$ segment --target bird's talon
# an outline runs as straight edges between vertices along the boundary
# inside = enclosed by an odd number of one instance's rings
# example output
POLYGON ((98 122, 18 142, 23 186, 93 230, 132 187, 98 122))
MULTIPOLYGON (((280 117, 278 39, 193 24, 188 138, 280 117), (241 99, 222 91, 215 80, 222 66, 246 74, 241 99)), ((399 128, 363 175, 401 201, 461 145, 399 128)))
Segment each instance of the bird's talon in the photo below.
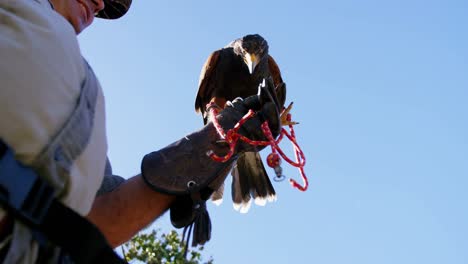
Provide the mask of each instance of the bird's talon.
POLYGON ((288 107, 283 110, 280 116, 281 124, 282 126, 286 126, 295 125, 299 124, 299 122, 291 121, 290 118, 289 112, 291 111, 293 104, 293 102, 291 102, 288 106, 288 107))
POLYGON ((282 126, 293 126, 299 124, 299 122, 289 121, 285 121, 287 122, 282 122, 282 126))
POLYGON ((283 115, 283 113, 288 114, 292 108, 293 104, 293 102, 291 102, 288 106, 288 107, 283 110, 282 113, 283 115))

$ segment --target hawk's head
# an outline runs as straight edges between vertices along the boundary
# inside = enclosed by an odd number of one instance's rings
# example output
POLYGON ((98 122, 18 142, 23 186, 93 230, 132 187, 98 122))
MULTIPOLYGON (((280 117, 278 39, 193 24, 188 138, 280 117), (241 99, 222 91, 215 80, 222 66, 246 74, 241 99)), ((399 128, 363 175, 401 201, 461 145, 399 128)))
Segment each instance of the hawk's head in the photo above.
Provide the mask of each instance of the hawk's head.
POLYGON ((268 44, 266 40, 261 36, 257 34, 247 35, 239 39, 235 40, 234 45, 234 51, 243 58, 244 63, 246 64, 249 70, 250 74, 251 74, 255 71, 255 67, 263 60, 267 60, 268 54, 268 44))

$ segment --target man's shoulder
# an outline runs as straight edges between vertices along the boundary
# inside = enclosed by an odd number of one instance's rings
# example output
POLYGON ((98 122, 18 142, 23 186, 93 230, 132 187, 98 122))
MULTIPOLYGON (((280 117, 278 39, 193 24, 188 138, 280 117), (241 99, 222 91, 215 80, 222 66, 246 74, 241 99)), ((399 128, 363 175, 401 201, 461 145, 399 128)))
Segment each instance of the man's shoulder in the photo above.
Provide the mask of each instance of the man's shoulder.
MULTIPOLYGON (((53 75, 60 78, 72 81, 81 80, 84 78, 85 71, 82 63, 81 54, 75 32, 69 22, 52 9, 47 1, 19 0, 13 1, 0 1, 0 19, 2 22, 0 25, 0 50, 2 57, 0 64, 1 73, 8 72, 10 77, 14 78, 16 73, 12 70, 19 70, 25 80, 24 72, 30 73, 27 79, 33 79, 37 77, 53 75), (4 70, 6 68, 12 69, 9 72, 4 70)), ((49 80, 52 78, 45 78, 43 79, 49 80)))
POLYGON ((13 1, 0 1, 0 52, 1 56, 0 65, 0 79, 3 87, 0 91, 0 137, 13 146, 18 152, 24 154, 26 162, 35 156, 63 124, 73 110, 80 95, 82 81, 85 77, 85 67, 80 52, 75 33, 69 23, 43 2, 30 0, 17 0, 13 1))

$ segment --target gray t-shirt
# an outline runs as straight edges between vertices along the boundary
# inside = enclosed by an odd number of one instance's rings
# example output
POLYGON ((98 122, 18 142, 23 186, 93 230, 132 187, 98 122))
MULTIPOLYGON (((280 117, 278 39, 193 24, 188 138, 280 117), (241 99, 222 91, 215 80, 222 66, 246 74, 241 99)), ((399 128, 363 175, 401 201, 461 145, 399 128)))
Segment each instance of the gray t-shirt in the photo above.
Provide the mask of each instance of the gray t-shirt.
POLYGON ((124 177, 118 176, 113 174, 112 167, 110 162, 107 158, 106 164, 103 181, 96 195, 97 196, 107 193, 112 191, 125 181, 124 177))

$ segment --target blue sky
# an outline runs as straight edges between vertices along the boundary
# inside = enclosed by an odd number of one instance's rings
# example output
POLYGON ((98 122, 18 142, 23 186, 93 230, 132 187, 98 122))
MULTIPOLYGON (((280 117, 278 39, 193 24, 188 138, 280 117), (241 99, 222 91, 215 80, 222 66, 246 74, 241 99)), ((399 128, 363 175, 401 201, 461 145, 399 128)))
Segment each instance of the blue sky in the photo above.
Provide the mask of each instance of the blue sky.
MULTIPOLYGON (((274 183, 279 199, 263 207, 253 206, 247 215, 233 210, 229 196, 220 207, 209 204, 213 225, 213 239, 206 245, 205 254, 212 255, 217 263, 468 263, 468 193, 468 107, 468 3, 464 1, 229 1, 201 1, 135 1, 129 15, 118 21, 98 21, 79 37, 82 51, 97 73, 106 95, 109 155, 116 173, 126 177, 137 174, 143 154, 159 149, 202 126, 202 118, 194 112, 194 102, 200 70, 209 54, 238 37, 251 33, 259 33, 269 41, 271 54, 279 64, 288 87, 288 102, 294 101, 293 118, 301 123, 295 128, 298 140, 307 158, 306 173, 310 181, 310 189, 304 193, 295 190, 286 182, 274 183)), ((166 215, 150 226, 168 231, 172 228, 166 215)), ((299 172, 294 167, 283 165, 287 177, 299 178, 299 172)))

